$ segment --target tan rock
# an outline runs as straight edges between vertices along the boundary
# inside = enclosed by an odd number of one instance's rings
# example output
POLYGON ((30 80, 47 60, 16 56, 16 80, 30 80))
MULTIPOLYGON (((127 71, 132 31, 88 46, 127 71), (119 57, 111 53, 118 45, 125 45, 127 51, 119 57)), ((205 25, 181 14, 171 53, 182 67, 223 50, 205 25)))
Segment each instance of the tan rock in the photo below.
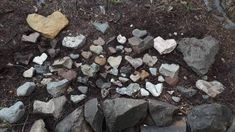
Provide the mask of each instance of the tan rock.
POLYGON ((143 70, 141 70, 140 75, 141 80, 143 80, 149 76, 149 73, 147 71, 143 70))
POLYGON ((166 77, 165 80, 167 84, 173 87, 177 85, 179 81, 179 77, 178 76, 174 77, 173 78, 171 77, 166 77))
POLYGON ((46 17, 43 16, 38 14, 33 13, 28 15, 26 20, 30 27, 35 30, 43 34, 44 37, 53 39, 54 38, 55 38, 58 33, 69 23, 68 19, 62 13, 58 11, 55 11, 50 15, 46 17))
POLYGON ((96 56, 95 59, 95 63, 99 64, 100 65, 105 65, 106 63, 106 57, 102 56, 96 56))

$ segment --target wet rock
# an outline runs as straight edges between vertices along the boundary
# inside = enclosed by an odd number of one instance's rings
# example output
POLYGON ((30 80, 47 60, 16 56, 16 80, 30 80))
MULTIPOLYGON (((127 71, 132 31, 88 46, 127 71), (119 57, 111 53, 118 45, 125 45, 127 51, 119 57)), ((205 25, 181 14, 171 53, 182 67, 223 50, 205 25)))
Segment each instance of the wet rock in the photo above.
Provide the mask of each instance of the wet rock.
POLYGON ((207 73, 211 65, 214 63, 215 59, 215 55, 218 53, 219 49, 219 41, 214 38, 210 36, 209 36, 202 39, 192 38, 185 38, 181 40, 178 42, 179 46, 178 45, 178 50, 183 53, 184 59, 184 60, 192 69, 192 70, 201 75, 203 75, 207 73))
POLYGON ((42 119, 38 119, 40 120, 35 121, 30 130, 30 132, 48 132, 46 128, 45 129, 45 124, 43 120, 42 119))
POLYGON ((121 35, 120 33, 117 37, 117 39, 118 43, 123 44, 125 44, 127 40, 126 37, 121 35))
POLYGON ((223 84, 215 80, 215 81, 208 82, 203 80, 198 80, 196 83, 196 87, 201 90, 205 92, 207 94, 212 97, 215 97, 219 94, 223 92, 225 88, 223 84))
POLYGON ((81 66, 81 70, 83 74, 88 76, 91 77, 95 76, 95 75, 99 70, 99 66, 97 64, 93 63, 94 64, 88 65, 86 64, 81 66))
POLYGON ((103 51, 103 47, 99 45, 95 46, 96 45, 91 45, 90 47, 90 51, 92 51, 94 53, 98 54, 98 55, 102 53, 103 51))
POLYGON ((92 99, 86 102, 84 108, 84 116, 86 121, 88 122, 95 132, 100 132, 104 131, 102 129, 104 117, 103 112, 101 110, 99 105, 100 105, 97 99, 98 98, 93 98, 95 99, 92 99))
POLYGON ((105 57, 101 55, 100 56, 96 56, 94 61, 96 62, 94 63, 100 64, 98 65, 102 65, 101 66, 106 64, 106 57, 105 57))
POLYGON ((197 92, 198 91, 192 88, 186 88, 181 86, 177 86, 177 91, 179 91, 180 92, 182 96, 189 98, 193 97, 197 92))
POLYGON ((103 23, 95 22, 92 24, 94 25, 96 29, 104 34, 106 32, 109 27, 109 26, 108 22, 103 23))
POLYGON ((66 56, 66 57, 61 58, 63 59, 59 59, 55 60, 53 64, 51 64, 55 67, 60 68, 66 68, 71 69, 72 67, 73 62, 70 57, 66 56))
POLYGON ((62 116, 62 114, 63 108, 65 104, 67 101, 66 97, 64 96, 59 96, 61 97, 53 98, 47 102, 39 101, 40 100, 35 100, 33 104, 33 112, 35 113, 39 113, 48 115, 52 115, 56 118, 58 118, 62 116))
POLYGON ((86 59, 89 59, 92 55, 93 54, 89 51, 84 51, 80 54, 86 59))
POLYGON ((147 105, 146 101, 137 99, 118 98, 110 100, 105 100, 103 103, 103 110, 105 117, 107 126, 110 132, 111 131, 119 131, 135 126, 141 120, 146 117, 147 111, 147 105))
POLYGON ((32 33, 27 36, 28 35, 23 35, 21 39, 22 41, 27 42, 36 43, 38 39, 38 37, 41 35, 39 33, 35 32, 33 33, 32 33))
POLYGON ((92 130, 86 122, 84 118, 84 114, 83 109, 84 108, 80 107, 76 109, 71 113, 67 116, 61 121, 56 125, 55 131, 58 132, 92 132, 92 130))
POLYGON ((41 56, 36 56, 33 60, 33 62, 38 64, 41 65, 42 65, 47 58, 48 57, 47 54, 43 53, 42 54, 41 56))
POLYGON ((77 72, 73 70, 69 70, 61 69, 58 71, 58 75, 65 79, 67 79, 69 81, 74 80, 77 76, 77 72))
POLYGON ((111 83, 109 82, 105 82, 101 79, 97 79, 99 80, 96 80, 96 86, 101 89, 111 88, 109 87, 111 87, 111 83))
POLYGON ((62 44, 64 47, 76 49, 82 47, 86 42, 86 37, 83 35, 81 34, 75 37, 74 37, 70 36, 72 37, 68 36, 63 38, 62 44))
POLYGON ((88 87, 86 86, 78 86, 78 90, 83 94, 86 94, 88 91, 88 87))
POLYGON ((141 96, 149 96, 150 94, 148 91, 143 88, 141 88, 140 91, 141 96))
POLYGON ((125 60, 127 61, 136 69, 142 65, 143 64, 143 60, 140 58, 133 58, 130 56, 125 56, 125 60))
POLYGON ((8 108, 5 107, 0 110, 0 119, 3 120, 4 120, 10 123, 15 123, 22 118, 25 112, 25 108, 24 104, 20 101, 17 102, 13 105, 8 108))
POLYGON ((155 85, 150 82, 146 82, 146 85, 145 86, 148 91, 155 97, 156 97, 160 96, 163 90, 163 85, 164 84, 160 83, 156 85, 155 85))
POLYGON ((27 82, 25 83, 19 87, 17 89, 17 96, 29 96, 34 90, 36 86, 37 85, 33 82, 27 82))
POLYGON ((111 67, 112 66, 114 68, 118 68, 121 63, 122 59, 122 56, 118 56, 114 57, 115 56, 110 56, 107 61, 111 67))
POLYGON ((173 39, 169 39, 165 40, 159 36, 158 37, 154 39, 154 47, 162 56, 162 54, 166 54, 170 53, 176 48, 177 44, 175 40, 173 39))
POLYGON ((25 71, 24 70, 23 77, 28 78, 32 78, 34 74, 35 69, 36 68, 32 67, 31 68, 25 71))
POLYGON ((60 12, 59 11, 55 11, 50 15, 46 17, 43 16, 38 14, 30 14, 28 15, 26 20, 30 27, 35 30, 43 34, 43 36, 47 37, 48 38, 55 38, 55 37, 69 22, 67 18, 60 12))
POLYGON ((48 73, 49 70, 47 65, 34 65, 35 70, 37 74, 44 74, 48 73))
POLYGON ((56 82, 51 82, 47 84, 47 92, 53 96, 53 97, 57 97, 65 93, 66 90, 68 86, 69 82, 67 79, 63 79, 63 80, 56 82))
POLYGON ((78 77, 77 80, 77 82, 84 84, 87 84, 89 78, 87 77, 78 77))
POLYGON ((173 119, 174 113, 179 109, 176 106, 169 104, 168 103, 156 100, 154 100, 150 99, 149 102, 149 111, 150 115, 152 118, 154 122, 155 126, 160 126, 158 127, 166 126, 170 125, 173 121, 173 119))
POLYGON ((128 87, 118 88, 116 90, 116 92, 122 95, 126 95, 131 96, 138 92, 140 89, 140 85, 137 83, 132 83, 127 86, 128 87))
POLYGON ((101 45, 101 46, 105 44, 105 40, 104 42, 103 38, 99 37, 98 39, 93 41, 93 44, 96 45, 101 45))
POLYGON ((164 76, 173 78, 178 76, 179 68, 180 68, 179 65, 175 64, 162 64, 160 68, 159 69, 160 74, 164 75, 164 76))
POLYGON ((84 94, 80 94, 82 95, 70 95, 70 100, 74 103, 76 104, 80 102, 86 98, 86 95, 84 94))
POLYGON ((225 132, 227 128, 227 126, 230 126, 232 119, 233 118, 232 113, 230 109, 223 105, 217 104, 202 104, 204 105, 195 106, 187 116, 187 124, 189 125, 190 131, 195 132, 225 132))
POLYGON ((134 37, 141 38, 147 35, 147 31, 146 30, 134 29, 132 32, 132 34, 134 37))
POLYGON ((74 54, 72 53, 68 56, 72 59, 75 60, 79 58, 81 56, 78 54, 74 54))
POLYGON ((143 58, 143 62, 150 67, 151 67, 156 64, 157 60, 158 62, 157 56, 152 56, 147 53, 146 53, 143 58))
POLYGON ((137 72, 133 72, 135 73, 130 75, 130 79, 134 82, 136 82, 141 78, 140 73, 136 71, 137 72))
POLYGON ((157 74, 157 68, 149 68, 149 70, 151 74, 151 75, 156 76, 157 74))

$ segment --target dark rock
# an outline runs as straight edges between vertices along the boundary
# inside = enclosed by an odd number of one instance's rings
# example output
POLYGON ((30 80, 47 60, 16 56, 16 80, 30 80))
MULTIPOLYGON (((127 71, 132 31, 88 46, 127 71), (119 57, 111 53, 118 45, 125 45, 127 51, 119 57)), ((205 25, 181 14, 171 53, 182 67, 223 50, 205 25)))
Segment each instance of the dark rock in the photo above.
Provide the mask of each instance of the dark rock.
POLYGON ((122 66, 120 69, 120 73, 126 74, 130 74, 132 71, 132 67, 129 65, 125 66, 122 66))
POLYGON ((153 42, 154 38, 152 36, 148 36, 143 39, 141 39, 137 37, 133 37, 128 39, 128 41, 132 47, 135 53, 140 53, 152 47, 153 47, 154 41, 153 42))
POLYGON ((177 86, 177 91, 179 91, 180 92, 182 96, 189 98, 193 97, 197 92, 198 91, 192 88, 186 88, 182 86, 177 86))
POLYGON ((235 118, 234 116, 233 121, 227 132, 235 132, 235 118))
POLYGON ((16 60, 14 61, 22 64, 28 65, 33 56, 33 54, 31 53, 27 55, 23 55, 20 53, 16 53, 14 59, 16 60))
POLYGON ((109 82, 105 82, 101 79, 98 79, 96 82, 96 86, 101 89, 111 88, 109 87, 111 87, 111 83, 109 82))
POLYGON ((45 74, 49 72, 49 69, 47 65, 34 65, 35 70, 37 74, 45 74))

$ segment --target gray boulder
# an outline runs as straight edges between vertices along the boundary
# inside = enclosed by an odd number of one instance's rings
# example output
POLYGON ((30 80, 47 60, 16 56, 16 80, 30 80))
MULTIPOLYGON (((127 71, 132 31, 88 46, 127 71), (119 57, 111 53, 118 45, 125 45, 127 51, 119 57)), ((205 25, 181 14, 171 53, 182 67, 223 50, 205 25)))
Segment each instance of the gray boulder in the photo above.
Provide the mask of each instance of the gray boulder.
POLYGON ((202 39, 192 38, 184 38, 178 42, 178 50, 183 53, 184 59, 184 60, 187 64, 187 65, 191 67, 193 71, 194 71, 200 75, 202 75, 206 74, 211 66, 214 62, 215 61, 215 57, 219 50, 219 42, 214 38, 210 36, 208 36, 202 39))
POLYGON ((36 86, 34 82, 27 82, 25 83, 19 87, 17 89, 17 96, 29 96, 34 90, 36 86))
POLYGON ((191 132, 225 132, 227 128, 228 127, 229 127, 231 123, 233 118, 232 113, 230 109, 223 105, 217 104, 204 104, 194 107, 192 110, 187 116, 187 123, 189 126, 191 130, 191 132))
POLYGON ((64 94, 64 93, 66 90, 69 83, 70 82, 66 79, 63 79, 63 80, 56 82, 51 82, 47 84, 47 89, 48 93, 52 95, 53 97, 57 97, 63 94, 64 94))
POLYGON ((106 121, 106 124, 110 132, 114 132, 123 130, 134 126, 138 123, 144 118, 146 117, 147 111, 147 102, 143 100, 137 99, 119 98, 115 98, 117 99, 113 99, 105 100, 103 103, 103 110, 106 121))

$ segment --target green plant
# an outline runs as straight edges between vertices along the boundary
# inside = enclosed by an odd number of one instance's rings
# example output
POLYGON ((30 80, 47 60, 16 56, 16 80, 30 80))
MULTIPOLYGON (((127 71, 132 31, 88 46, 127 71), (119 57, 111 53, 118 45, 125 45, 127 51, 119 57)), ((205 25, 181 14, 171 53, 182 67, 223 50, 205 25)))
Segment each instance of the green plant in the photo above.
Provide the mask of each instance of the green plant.
POLYGON ((115 4, 119 4, 123 2, 120 0, 110 0, 111 3, 115 5, 115 4))

